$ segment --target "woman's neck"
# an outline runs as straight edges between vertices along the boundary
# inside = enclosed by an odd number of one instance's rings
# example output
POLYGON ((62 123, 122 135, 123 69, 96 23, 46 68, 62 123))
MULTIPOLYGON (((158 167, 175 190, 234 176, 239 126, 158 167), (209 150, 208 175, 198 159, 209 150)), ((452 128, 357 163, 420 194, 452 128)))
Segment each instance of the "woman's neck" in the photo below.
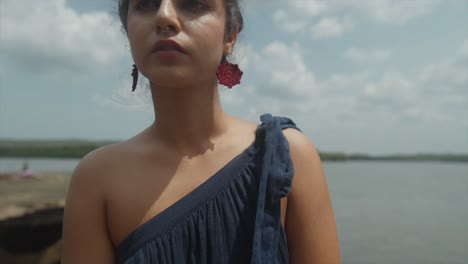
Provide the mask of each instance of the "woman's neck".
POLYGON ((152 93, 154 110, 156 119, 151 129, 159 140, 184 153, 204 153, 209 149, 213 149, 214 145, 213 140, 214 140, 227 132, 229 122, 227 116, 224 112, 220 103, 217 85, 215 83, 210 87, 202 89, 199 87, 187 87, 180 89, 173 87, 157 87, 152 86, 152 93))

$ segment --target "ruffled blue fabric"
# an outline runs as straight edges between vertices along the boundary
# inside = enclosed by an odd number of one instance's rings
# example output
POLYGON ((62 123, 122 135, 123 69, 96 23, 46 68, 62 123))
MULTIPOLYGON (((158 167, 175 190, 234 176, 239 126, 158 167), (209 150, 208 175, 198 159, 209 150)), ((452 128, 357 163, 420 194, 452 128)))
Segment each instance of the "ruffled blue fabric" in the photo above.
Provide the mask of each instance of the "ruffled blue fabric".
POLYGON ((297 128, 292 120, 282 117, 274 117, 269 114, 261 116, 262 125, 257 131, 257 138, 264 139, 262 148, 264 152, 262 162, 255 226, 253 252, 251 264, 273 263, 287 263, 285 259, 278 260, 276 252, 280 240, 284 235, 281 222, 281 210, 280 199, 289 194, 294 173, 293 163, 292 163, 289 152, 289 144, 282 132, 282 129, 289 128, 297 128))
POLYGON ((121 242, 116 251, 116 262, 128 264, 144 263, 167 264, 175 264, 242 263, 263 264, 289 263, 286 235, 281 224, 281 198, 287 196, 290 191, 294 170, 289 151, 289 145, 281 130, 288 128, 297 128, 293 121, 284 117, 276 117, 266 114, 261 117, 262 124, 257 129, 255 142, 227 164, 207 181, 177 202, 139 227, 121 242))

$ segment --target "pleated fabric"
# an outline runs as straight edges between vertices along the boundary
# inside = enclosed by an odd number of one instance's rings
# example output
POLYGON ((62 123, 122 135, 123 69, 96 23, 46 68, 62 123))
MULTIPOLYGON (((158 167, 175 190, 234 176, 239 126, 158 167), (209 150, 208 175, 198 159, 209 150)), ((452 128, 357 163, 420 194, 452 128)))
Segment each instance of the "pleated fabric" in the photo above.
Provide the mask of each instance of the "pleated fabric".
POLYGON ((289 145, 281 130, 288 128, 298 129, 291 119, 284 117, 274 117, 267 113, 261 117, 261 124, 257 129, 255 142, 232 160, 200 186, 168 208, 139 227, 123 240, 116 250, 116 263, 133 264, 151 263, 158 264, 249 264, 285 264, 289 262, 287 239, 281 223, 281 208, 280 199, 288 195, 290 191, 294 170, 289 151, 289 145))

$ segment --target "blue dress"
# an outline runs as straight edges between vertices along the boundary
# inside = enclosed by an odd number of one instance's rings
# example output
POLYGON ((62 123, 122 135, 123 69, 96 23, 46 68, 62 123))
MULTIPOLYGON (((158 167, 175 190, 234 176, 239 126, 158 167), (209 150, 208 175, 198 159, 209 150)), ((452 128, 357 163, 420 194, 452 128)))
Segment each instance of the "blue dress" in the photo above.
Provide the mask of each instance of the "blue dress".
POLYGON ((289 194, 294 171, 289 152, 289 145, 281 130, 288 128, 297 128, 292 120, 284 117, 276 117, 266 114, 261 117, 262 124, 257 129, 255 142, 227 164, 200 186, 165 210, 139 227, 122 241, 116 251, 116 263, 134 264, 139 263, 172 264, 283 264, 289 263, 287 239, 281 221, 281 208, 280 199, 289 194))

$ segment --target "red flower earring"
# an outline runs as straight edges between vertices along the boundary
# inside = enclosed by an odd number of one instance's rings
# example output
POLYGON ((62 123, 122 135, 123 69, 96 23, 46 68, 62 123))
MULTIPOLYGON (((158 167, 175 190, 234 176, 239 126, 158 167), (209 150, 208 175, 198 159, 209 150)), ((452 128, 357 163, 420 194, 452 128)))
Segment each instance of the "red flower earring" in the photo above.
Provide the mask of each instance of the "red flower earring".
POLYGON ((224 57, 216 73, 219 83, 226 86, 231 89, 234 85, 240 84, 243 73, 243 72, 239 67, 237 64, 233 64, 227 61, 226 57, 224 57))

